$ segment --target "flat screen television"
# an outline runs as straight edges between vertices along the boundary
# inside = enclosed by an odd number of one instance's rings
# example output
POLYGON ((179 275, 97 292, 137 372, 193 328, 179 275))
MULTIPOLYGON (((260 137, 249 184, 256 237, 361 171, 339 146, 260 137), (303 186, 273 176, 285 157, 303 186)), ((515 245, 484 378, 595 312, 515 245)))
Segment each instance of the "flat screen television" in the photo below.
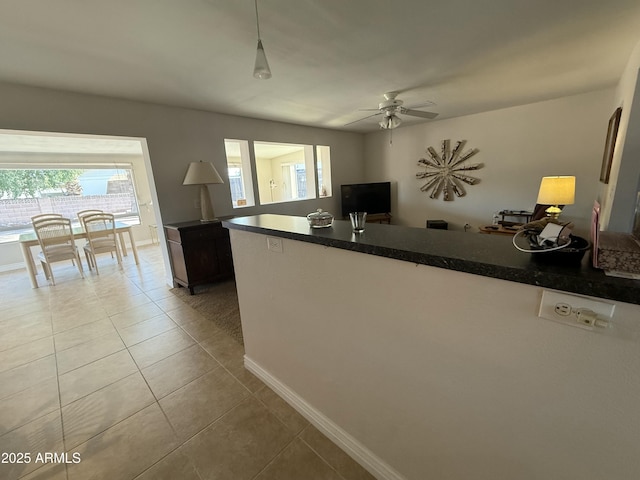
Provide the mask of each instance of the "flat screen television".
POLYGON ((390 182, 381 182, 377 183, 369 183, 341 185, 341 208, 343 217, 347 217, 350 212, 359 211, 363 211, 369 214, 388 213, 391 211, 391 195, 390 182))

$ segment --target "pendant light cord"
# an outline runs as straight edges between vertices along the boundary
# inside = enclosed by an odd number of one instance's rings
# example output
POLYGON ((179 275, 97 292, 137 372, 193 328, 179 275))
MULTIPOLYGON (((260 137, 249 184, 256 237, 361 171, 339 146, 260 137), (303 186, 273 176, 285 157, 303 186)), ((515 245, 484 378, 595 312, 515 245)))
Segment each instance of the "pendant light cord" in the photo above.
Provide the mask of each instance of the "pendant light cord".
POLYGON ((260 35, 259 20, 258 11, 257 0, 254 0, 255 5, 256 17, 257 32, 258 36, 258 40, 262 39, 261 38, 260 35))

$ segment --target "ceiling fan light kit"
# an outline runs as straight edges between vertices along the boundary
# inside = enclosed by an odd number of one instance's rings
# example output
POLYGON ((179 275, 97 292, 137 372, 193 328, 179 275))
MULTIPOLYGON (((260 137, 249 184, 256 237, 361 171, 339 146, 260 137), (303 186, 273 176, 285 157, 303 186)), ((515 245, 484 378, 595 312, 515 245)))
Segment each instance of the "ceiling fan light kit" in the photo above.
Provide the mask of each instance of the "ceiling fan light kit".
POLYGON ((256 20, 258 40, 257 47, 256 60, 255 60, 253 76, 258 79, 270 79, 272 76, 261 39, 260 32, 258 10, 257 4, 257 0, 254 0, 255 7, 256 13, 256 20))
POLYGON ((399 117, 394 114, 389 114, 391 115, 386 115, 382 121, 378 123, 382 129, 393 129, 399 127, 402 122, 402 121, 399 117))
POLYGON ((378 104, 378 108, 368 110, 379 110, 379 112, 346 124, 345 126, 373 117, 380 115, 384 115, 384 119, 379 122, 379 126, 383 129, 387 129, 391 130, 400 126, 403 120, 397 114, 406 115, 429 119, 432 119, 438 116, 438 113, 416 110, 414 108, 433 105, 433 102, 428 102, 408 108, 403 106, 404 102, 396 98, 399 92, 388 92, 384 94, 384 101, 378 104))

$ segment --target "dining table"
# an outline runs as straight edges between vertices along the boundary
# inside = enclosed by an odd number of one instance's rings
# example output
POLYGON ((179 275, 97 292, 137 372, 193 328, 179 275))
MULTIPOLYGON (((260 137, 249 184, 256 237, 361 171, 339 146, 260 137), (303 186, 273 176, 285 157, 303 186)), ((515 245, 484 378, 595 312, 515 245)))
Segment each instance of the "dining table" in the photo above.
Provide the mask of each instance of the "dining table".
MULTIPOLYGON (((35 231, 30 232, 24 233, 19 236, 19 243, 26 267, 30 277, 32 288, 38 288, 37 274, 37 270, 31 249, 31 247, 40 245, 35 231)), ((123 256, 127 256, 128 254, 124 237, 124 233, 128 233, 129 241, 136 265, 139 264, 138 255, 134 237, 132 231, 132 226, 125 223, 115 221, 115 230, 118 236, 120 246, 123 256)), ((82 226, 75 226, 72 228, 74 239, 87 239, 87 234, 82 226)))

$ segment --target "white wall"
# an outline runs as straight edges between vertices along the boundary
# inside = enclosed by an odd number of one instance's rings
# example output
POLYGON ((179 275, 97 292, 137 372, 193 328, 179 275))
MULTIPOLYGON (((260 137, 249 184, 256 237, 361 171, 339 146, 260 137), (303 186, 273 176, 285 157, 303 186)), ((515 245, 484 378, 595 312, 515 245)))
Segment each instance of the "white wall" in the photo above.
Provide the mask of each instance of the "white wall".
MULTIPOLYGON (((109 135, 146 138, 162 217, 162 223, 200 219, 200 210, 193 205, 199 197, 199 188, 182 186, 182 181, 189 163, 197 160, 212 161, 224 179, 226 170, 225 138, 240 139, 254 139, 263 141, 331 146, 333 182, 337 185, 361 180, 364 174, 363 159, 363 135, 288 124, 112 98, 80 94, 8 84, 0 84, 0 129, 109 135)), ((209 187, 216 215, 252 215, 258 213, 285 213, 295 215, 305 215, 319 208, 332 212, 340 211, 340 198, 335 197, 237 209, 233 210, 228 183, 209 187)), ((162 229, 158 229, 163 244, 162 229)))
MULTIPOLYGON (((147 139, 163 220, 164 223, 198 219, 201 211, 192 204, 200 195, 197 187, 183 187, 182 183, 189 161, 210 160, 220 172, 226 172, 225 138, 248 139, 275 142, 331 145, 333 182, 337 184, 361 180, 364 171, 362 161, 363 138, 360 134, 308 127, 132 101, 6 84, 0 84, 0 128, 20 130, 48 131, 141 137, 147 139)), ((317 203, 329 211, 338 211, 340 202, 339 197, 259 207, 243 208, 240 214, 271 213, 305 214, 314 210, 317 203)), ((228 184, 210 187, 216 214, 220 216, 238 214, 232 207, 228 184)))
POLYGON ((345 445, 382 478, 457 480, 588 480, 640 478, 640 381, 640 306, 617 303, 612 331, 598 334, 536 317, 541 288, 285 239, 282 254, 267 250, 265 236, 231 229, 234 260, 247 357, 250 364, 287 399, 345 445))
POLYGON ((612 162, 610 180, 609 184, 601 186, 602 220, 602 226, 609 231, 631 232, 633 226, 634 212, 640 187, 640 135, 640 84, 638 80, 638 71, 640 67, 640 41, 633 52, 616 90, 614 107, 611 112, 618 106, 622 107, 622 114, 612 162))
POLYGON ((389 131, 367 134, 365 143, 366 176, 368 181, 397 181, 397 197, 391 202, 395 222, 406 225, 424 227, 426 219, 442 219, 449 222, 449 228, 461 229, 466 222, 475 227, 491 223, 493 212, 505 209, 532 209, 535 205, 540 181, 543 176, 556 175, 575 175, 577 179, 576 204, 565 208, 562 218, 575 221, 578 227, 586 229, 590 218, 592 205, 598 194, 599 175, 608 121, 612 111, 614 89, 607 89, 586 94, 456 118, 403 127, 393 131, 393 143, 389 144, 389 131), (483 162, 485 167, 469 174, 481 178, 480 184, 465 187, 468 195, 448 202, 432 199, 418 188, 426 182, 415 179, 415 174, 425 170, 416 164, 419 159, 427 156, 426 148, 432 146, 439 152, 442 139, 450 139, 453 145, 458 140, 467 140, 467 148, 478 148, 480 152, 470 159, 469 163, 483 162))

